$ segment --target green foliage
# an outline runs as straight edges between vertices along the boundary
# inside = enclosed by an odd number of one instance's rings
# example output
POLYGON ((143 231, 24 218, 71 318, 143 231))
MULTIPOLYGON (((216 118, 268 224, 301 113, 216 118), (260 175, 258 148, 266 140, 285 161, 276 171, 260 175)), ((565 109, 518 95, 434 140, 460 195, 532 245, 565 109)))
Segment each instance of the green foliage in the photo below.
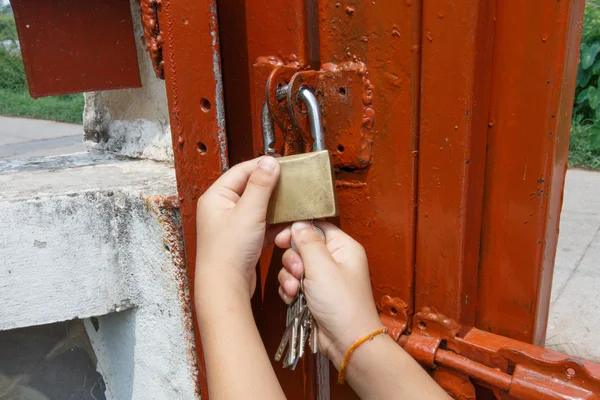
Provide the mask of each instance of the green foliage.
POLYGON ((595 129, 593 125, 582 125, 574 123, 571 131, 569 153, 569 164, 573 167, 579 167, 595 169, 600 169, 600 151, 594 150, 593 151, 590 145, 592 134, 592 129, 595 129))
POLYGON ((13 14, 12 5, 11 7, 10 1, 9 3, 2 5, 0 5, 0 14, 13 14))
POLYGON ((575 101, 573 113, 573 123, 571 136, 570 159, 572 165, 600 168, 600 41, 600 0, 588 0, 585 12, 584 24, 582 31, 582 41, 580 51, 580 61, 576 85, 575 101))
POLYGON ((16 27, 13 15, 12 14, 4 13, 0 12, 0 42, 8 40, 12 41, 16 41, 18 40, 16 27))
POLYGON ((26 91, 27 86, 23 62, 21 58, 18 54, 11 53, 7 50, 1 47, 0 48, 0 89, 5 89, 19 91, 26 91))
POLYGON ((43 119, 75 123, 82 124, 82 112, 84 104, 84 100, 83 95, 78 94, 59 96, 52 96, 36 99, 31 98, 28 92, 24 91, 16 91, 0 89, 0 114, 43 119))

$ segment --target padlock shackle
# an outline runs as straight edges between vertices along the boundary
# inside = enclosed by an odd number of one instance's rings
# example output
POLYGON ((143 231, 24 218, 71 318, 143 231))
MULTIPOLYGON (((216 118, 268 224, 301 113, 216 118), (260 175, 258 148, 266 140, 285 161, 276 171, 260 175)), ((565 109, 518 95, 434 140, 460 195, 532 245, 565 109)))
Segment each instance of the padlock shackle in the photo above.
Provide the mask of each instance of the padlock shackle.
POLYGON ((298 95, 298 99, 302 101, 306 106, 309 118, 310 131, 314 140, 313 145, 313 151, 320 151, 325 150, 324 135, 321 120, 319 104, 315 95, 311 90, 306 87, 302 87, 299 91, 298 95))

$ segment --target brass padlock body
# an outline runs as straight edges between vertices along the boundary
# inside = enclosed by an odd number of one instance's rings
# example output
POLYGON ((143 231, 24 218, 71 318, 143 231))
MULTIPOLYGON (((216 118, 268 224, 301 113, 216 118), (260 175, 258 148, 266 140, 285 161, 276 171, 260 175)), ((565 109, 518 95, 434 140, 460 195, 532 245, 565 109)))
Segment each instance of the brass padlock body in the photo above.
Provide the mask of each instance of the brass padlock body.
POLYGON ((280 177, 269 204, 267 212, 267 223, 271 224, 322 218, 338 216, 338 207, 335 183, 335 176, 329 150, 323 150, 313 152, 281 157, 277 159, 281 167, 280 177))

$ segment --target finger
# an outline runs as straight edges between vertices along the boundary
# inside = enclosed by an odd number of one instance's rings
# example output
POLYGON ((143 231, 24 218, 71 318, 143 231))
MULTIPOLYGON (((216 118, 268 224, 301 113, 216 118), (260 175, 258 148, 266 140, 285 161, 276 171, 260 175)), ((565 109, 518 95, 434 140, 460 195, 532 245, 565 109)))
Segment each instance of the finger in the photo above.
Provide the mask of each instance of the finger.
POLYGON ((251 216, 259 222, 263 222, 266 218, 267 207, 273 190, 277 183, 279 177, 280 167, 278 162, 272 157, 262 157, 257 168, 252 172, 249 178, 245 189, 241 197, 236 206, 241 214, 251 216))
POLYGON ((351 241, 355 242, 353 238, 347 234, 337 226, 329 222, 320 220, 316 220, 311 222, 321 229, 325 235, 326 243, 336 240, 351 241))
POLYGON ((291 297, 295 297, 298 291, 299 285, 299 280, 293 276, 283 267, 278 274, 278 279, 280 286, 283 290, 284 293, 291 297))
POLYGON ((362 245, 335 225, 325 221, 314 221, 314 225, 320 228, 323 232, 325 234, 327 247, 330 253, 338 263, 344 263, 350 261, 362 260, 365 256, 364 249, 362 245))
POLYGON ((291 226, 290 224, 278 224, 272 225, 267 227, 263 244, 263 249, 273 244, 281 232, 287 229, 288 231, 291 226))
POLYGON ((280 248, 285 249, 291 248, 291 225, 288 225, 286 228, 277 234, 274 240, 275 245, 280 248))
POLYGON ((262 157, 237 164, 216 180, 208 191, 227 189, 232 191, 239 196, 241 196, 251 175, 257 168, 260 161, 263 157, 262 157))
POLYGON ((288 305, 289 305, 293 302, 294 298, 286 294, 282 287, 280 286, 278 290, 279 295, 282 300, 288 305))
POLYGON ((320 234, 315 228, 313 224, 305 221, 294 223, 291 228, 292 236, 295 246, 302 259, 307 276, 313 273, 325 272, 328 267, 336 264, 330 253, 320 234), (314 272, 310 272, 314 267, 314 272))
POLYGON ((282 259, 282 263, 285 269, 293 276, 299 280, 304 272, 304 267, 301 256, 291 248, 284 252, 282 259))

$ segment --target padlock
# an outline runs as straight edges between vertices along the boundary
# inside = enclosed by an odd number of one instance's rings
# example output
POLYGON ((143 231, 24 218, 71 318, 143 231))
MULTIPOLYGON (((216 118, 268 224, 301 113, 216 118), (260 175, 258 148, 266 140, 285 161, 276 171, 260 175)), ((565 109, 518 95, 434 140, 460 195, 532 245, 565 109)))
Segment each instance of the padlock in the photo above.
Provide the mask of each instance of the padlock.
MULTIPOLYGON (((267 223, 271 224, 295 221, 333 217, 338 215, 338 207, 335 182, 335 176, 330 152, 325 149, 324 136, 321 122, 319 106, 316 97, 310 89, 304 87, 299 90, 298 97, 306 106, 311 133, 314 140, 312 152, 276 158, 281 167, 279 180, 270 200, 267 212, 267 223)), ((263 126, 263 140, 273 136, 265 135, 265 126, 263 126)), ((265 143, 265 148, 270 148, 273 143, 265 143)), ((263 116, 263 124, 267 122, 263 116)))

